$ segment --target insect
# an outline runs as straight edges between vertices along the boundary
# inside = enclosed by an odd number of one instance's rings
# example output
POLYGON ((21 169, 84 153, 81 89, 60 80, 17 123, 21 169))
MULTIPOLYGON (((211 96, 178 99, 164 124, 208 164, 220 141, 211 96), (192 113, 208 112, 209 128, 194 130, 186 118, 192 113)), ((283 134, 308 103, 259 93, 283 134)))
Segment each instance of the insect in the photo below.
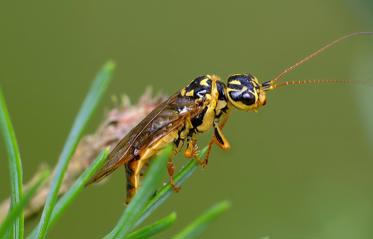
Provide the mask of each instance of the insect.
POLYGON ((141 174, 155 154, 169 144, 173 144, 173 150, 168 161, 167 169, 171 185, 175 191, 180 191, 173 179, 175 168, 173 161, 174 156, 186 146, 184 154, 187 158, 194 158, 203 166, 207 165, 212 145, 216 145, 225 150, 229 149, 230 145, 222 131, 230 115, 231 110, 235 108, 244 111, 256 111, 267 103, 267 92, 288 85, 347 82, 345 81, 327 80, 291 81, 279 82, 287 74, 327 49, 348 38, 359 35, 373 35, 373 32, 356 32, 341 37, 319 49, 284 70, 271 80, 260 83, 256 77, 250 74, 234 74, 229 77, 225 85, 217 75, 207 75, 199 76, 188 85, 171 96, 157 107, 122 139, 110 153, 104 166, 91 180, 88 184, 100 181, 119 167, 124 165, 127 179, 127 204, 136 193, 140 186, 141 174), (208 145, 204 159, 198 156, 197 136, 213 128, 213 135, 208 145))

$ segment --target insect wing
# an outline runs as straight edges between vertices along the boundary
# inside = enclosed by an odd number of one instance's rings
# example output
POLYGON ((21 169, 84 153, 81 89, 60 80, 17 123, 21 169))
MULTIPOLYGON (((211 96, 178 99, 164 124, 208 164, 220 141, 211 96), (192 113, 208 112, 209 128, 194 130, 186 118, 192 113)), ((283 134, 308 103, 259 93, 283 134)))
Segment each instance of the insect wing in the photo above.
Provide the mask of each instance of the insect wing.
POLYGON ((110 153, 105 164, 101 170, 97 172, 87 184, 88 185, 92 183, 97 182, 109 175, 116 169, 127 162, 132 158, 137 156, 136 153, 147 147, 169 132, 179 127, 184 123, 186 117, 193 117, 202 112, 203 108, 202 104, 194 99, 187 97, 182 97, 178 94, 173 94, 169 99, 162 103, 151 112, 120 141, 110 153))

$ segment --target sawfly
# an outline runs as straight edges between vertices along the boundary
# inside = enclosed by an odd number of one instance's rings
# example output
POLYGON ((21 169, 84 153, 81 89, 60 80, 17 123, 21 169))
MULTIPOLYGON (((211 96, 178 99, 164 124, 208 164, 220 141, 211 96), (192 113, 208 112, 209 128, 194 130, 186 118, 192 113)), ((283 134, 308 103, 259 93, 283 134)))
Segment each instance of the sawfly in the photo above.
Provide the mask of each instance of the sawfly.
POLYGON ((212 145, 215 144, 225 150, 229 149, 230 145, 222 130, 230 115, 231 110, 235 108, 244 111, 256 111, 267 103, 267 92, 281 87, 291 85, 327 83, 344 83, 349 81, 327 80, 279 81, 287 74, 324 51, 342 41, 357 35, 373 35, 373 32, 356 32, 341 37, 327 44, 284 70, 271 80, 260 83, 255 76, 248 74, 235 74, 228 77, 226 85, 217 75, 207 75, 199 76, 188 85, 174 94, 158 106, 150 113, 119 142, 110 153, 106 162, 102 169, 95 174, 88 184, 100 181, 119 167, 124 166, 127 179, 127 204, 140 188, 141 175, 151 159, 162 149, 172 143, 173 149, 168 161, 167 169, 171 185, 175 192, 179 190, 173 179, 175 168, 173 161, 174 156, 186 146, 184 153, 185 157, 195 159, 203 166, 207 165, 212 145), (213 135, 209 143, 204 157, 200 158, 198 153, 197 136, 213 128, 213 135))

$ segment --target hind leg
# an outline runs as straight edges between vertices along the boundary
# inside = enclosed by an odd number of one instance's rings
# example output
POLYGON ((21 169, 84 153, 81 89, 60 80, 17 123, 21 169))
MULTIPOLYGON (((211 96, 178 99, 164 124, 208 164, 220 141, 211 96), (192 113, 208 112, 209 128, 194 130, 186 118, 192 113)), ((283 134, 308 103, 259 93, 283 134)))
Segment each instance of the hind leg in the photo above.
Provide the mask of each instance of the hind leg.
POLYGON ((171 155, 169 157, 167 165, 167 169, 170 181, 170 185, 172 186, 173 191, 178 192, 180 191, 180 187, 177 186, 174 180, 175 165, 174 164, 173 160, 175 156, 181 149, 183 145, 183 141, 176 142, 175 140, 174 145, 171 155))

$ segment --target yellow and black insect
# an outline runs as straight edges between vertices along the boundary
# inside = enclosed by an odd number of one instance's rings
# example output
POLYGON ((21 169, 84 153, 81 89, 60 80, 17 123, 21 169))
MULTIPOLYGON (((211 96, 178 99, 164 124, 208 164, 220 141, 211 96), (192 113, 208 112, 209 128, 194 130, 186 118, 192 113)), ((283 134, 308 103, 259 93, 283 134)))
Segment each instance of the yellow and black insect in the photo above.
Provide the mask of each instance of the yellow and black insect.
POLYGON ((92 179, 89 183, 97 182, 107 176, 120 166, 124 165, 127 179, 127 203, 132 199, 140 185, 140 175, 150 159, 168 144, 173 144, 173 152, 168 161, 168 172, 174 191, 179 191, 173 180, 174 170, 173 158, 186 144, 186 149, 184 153, 187 158, 196 158, 203 166, 207 165, 211 148, 214 143, 224 150, 230 149, 230 145, 222 132, 224 126, 233 108, 245 111, 256 111, 266 104, 267 92, 286 85, 346 82, 344 81, 327 80, 293 81, 279 82, 285 75, 312 58, 343 40, 358 35, 373 35, 373 32, 357 32, 342 37, 324 46, 283 71, 272 80, 261 83, 252 74, 236 74, 229 77, 225 85, 217 75, 204 75, 196 78, 189 85, 177 92, 157 107, 122 139, 111 152, 105 165, 92 179), (204 159, 198 158, 197 135, 207 131, 213 128, 214 132, 204 159))

